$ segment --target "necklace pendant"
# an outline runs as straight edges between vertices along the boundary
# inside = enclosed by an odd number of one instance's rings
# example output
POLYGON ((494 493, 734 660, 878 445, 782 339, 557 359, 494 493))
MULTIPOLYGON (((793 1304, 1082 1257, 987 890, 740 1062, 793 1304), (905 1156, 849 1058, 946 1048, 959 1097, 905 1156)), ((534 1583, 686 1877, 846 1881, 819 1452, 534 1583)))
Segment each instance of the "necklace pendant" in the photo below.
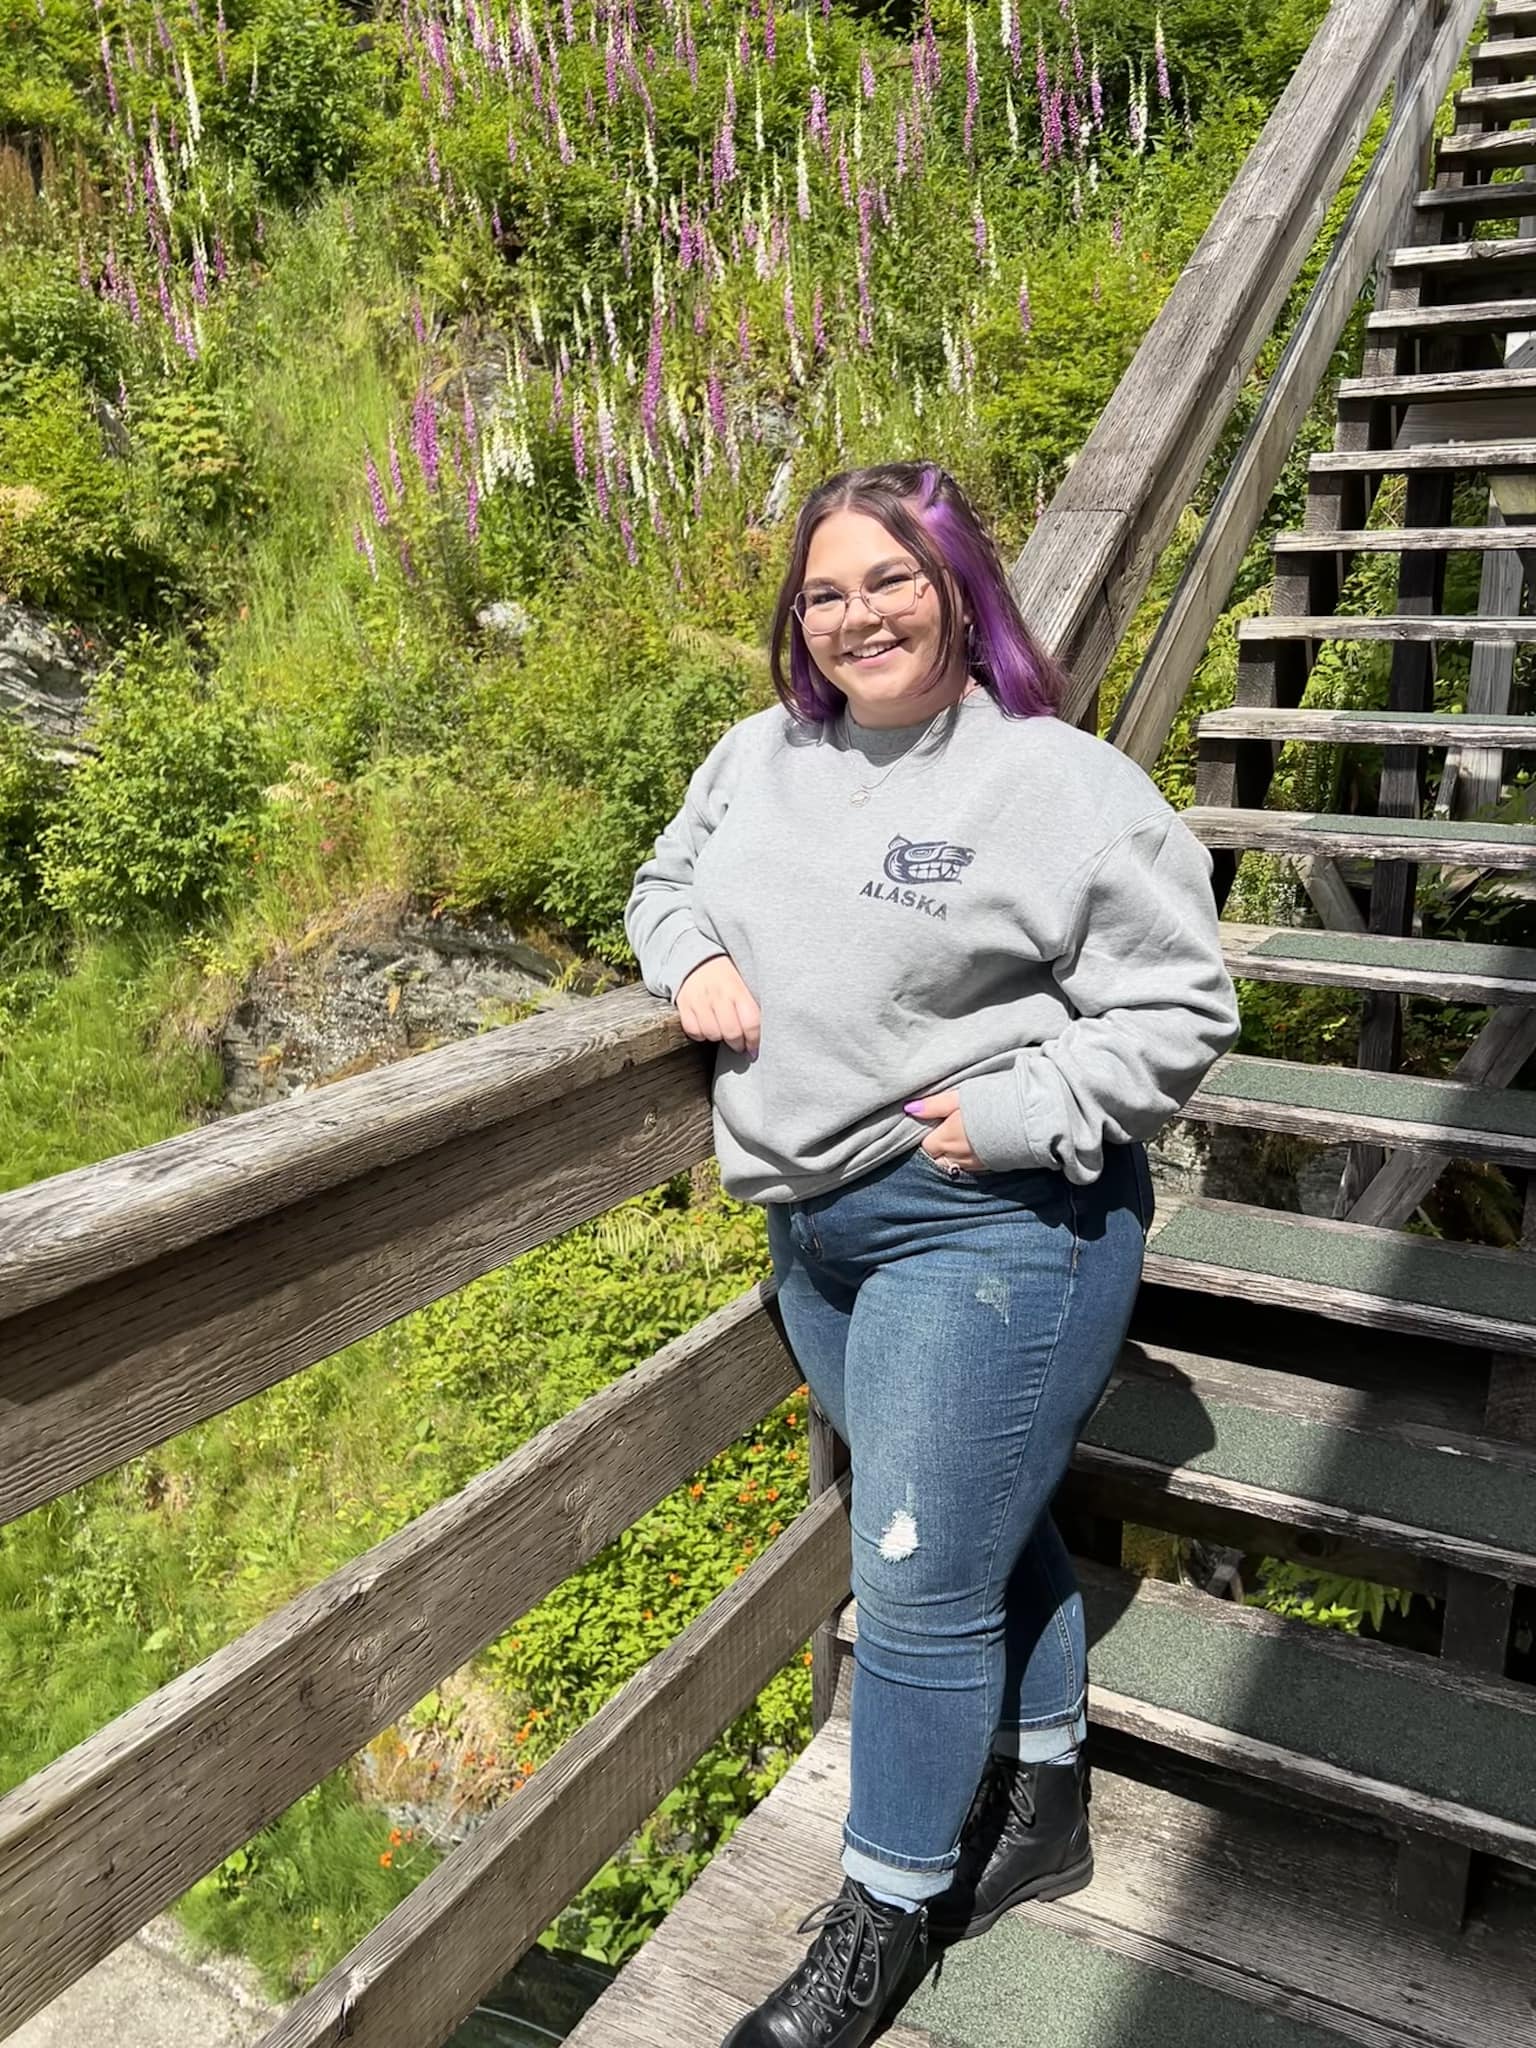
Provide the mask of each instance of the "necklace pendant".
POLYGON ((854 792, 849 799, 851 805, 862 805, 867 801, 871 791, 865 789, 861 789, 854 792))

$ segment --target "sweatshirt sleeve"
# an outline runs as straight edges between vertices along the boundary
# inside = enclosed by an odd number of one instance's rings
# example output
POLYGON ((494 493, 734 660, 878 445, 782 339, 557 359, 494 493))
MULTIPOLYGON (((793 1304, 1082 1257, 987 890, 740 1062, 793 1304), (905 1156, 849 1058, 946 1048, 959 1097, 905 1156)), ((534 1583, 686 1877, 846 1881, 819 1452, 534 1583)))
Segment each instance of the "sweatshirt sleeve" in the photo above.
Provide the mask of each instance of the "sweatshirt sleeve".
POLYGON ((1213 1062, 1236 1042, 1240 1027, 1235 991, 1223 959, 1209 853, 1172 810, 1128 826, 1101 855, 1084 885, 1053 975, 1077 1013, 1052 1040, 1020 1050, 1011 1067, 961 1081, 955 1089, 971 1150, 991 1168, 1060 1167, 1074 1184, 1091 1183, 1104 1168, 1103 1145, 1148 1139, 1188 1100, 1213 1062))
POLYGON ((654 994, 671 1000, 689 972, 709 958, 726 953, 726 948, 706 934, 694 920, 692 906, 694 862, 703 845, 724 812, 727 750, 723 739, 692 774, 681 808, 656 839, 653 853, 637 870, 624 914, 625 933, 638 960, 644 985, 654 994))

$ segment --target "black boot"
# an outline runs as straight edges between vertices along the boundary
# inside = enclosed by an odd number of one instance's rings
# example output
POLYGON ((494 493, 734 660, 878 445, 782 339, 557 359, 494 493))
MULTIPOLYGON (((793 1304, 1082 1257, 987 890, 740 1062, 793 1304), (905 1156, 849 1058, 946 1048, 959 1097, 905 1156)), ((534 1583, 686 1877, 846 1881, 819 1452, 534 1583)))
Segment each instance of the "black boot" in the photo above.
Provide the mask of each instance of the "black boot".
POLYGON ((837 1898, 813 1909, 800 1924, 800 1933, 820 1929, 803 1963, 757 2008, 742 2019, 730 2033, 722 2048, 863 2048, 899 1993, 914 1988, 926 1965, 926 1907, 910 1911, 880 1901, 849 1876, 837 1898))
POLYGON ((1054 1899, 1084 1888, 1092 1878, 1092 1856, 1087 1811, 1091 1794, 1084 1759, 1043 1763, 1023 1762, 995 1754, 990 1755, 962 1834, 960 1859, 950 1888, 930 1903, 930 1927, 935 1940, 953 1941, 985 1933, 1007 1909, 1026 1900, 1054 1899))

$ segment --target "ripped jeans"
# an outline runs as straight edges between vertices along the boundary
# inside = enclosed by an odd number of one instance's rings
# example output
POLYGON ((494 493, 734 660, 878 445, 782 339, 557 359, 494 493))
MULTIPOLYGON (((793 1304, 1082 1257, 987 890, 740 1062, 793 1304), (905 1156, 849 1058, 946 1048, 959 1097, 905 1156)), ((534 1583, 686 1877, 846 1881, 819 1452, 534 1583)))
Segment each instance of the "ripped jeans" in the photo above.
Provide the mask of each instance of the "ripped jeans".
POLYGON ((994 1738, 1015 1736, 1021 1756, 1061 1754, 1064 1730, 1080 1728, 1088 1678, 1081 1594, 1048 1505, 1118 1357, 1137 1293, 1154 1193, 1142 1145, 1107 1145, 1105 1171, 1092 1186, 1075 1186, 1053 1168, 947 1175, 920 1146, 850 1183, 799 1202, 765 1204, 783 1327, 813 1395, 851 1451, 853 1591, 857 1601, 850 1806, 844 1829, 843 1871, 882 1892, 916 1901, 947 1888, 965 1818, 994 1738))

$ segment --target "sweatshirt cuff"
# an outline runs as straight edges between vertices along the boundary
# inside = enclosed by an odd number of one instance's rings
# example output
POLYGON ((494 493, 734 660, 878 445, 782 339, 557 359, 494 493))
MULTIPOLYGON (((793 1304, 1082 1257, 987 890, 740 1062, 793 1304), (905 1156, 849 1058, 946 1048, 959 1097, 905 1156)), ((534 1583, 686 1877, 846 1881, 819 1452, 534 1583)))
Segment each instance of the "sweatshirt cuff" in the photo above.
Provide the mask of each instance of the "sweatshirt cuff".
POLYGON ((660 976, 670 999, 675 999, 676 992, 692 970, 712 957, 726 954, 726 949, 716 941, 708 937, 696 926, 690 926, 679 937, 667 954, 660 976))
POLYGON ((1049 1134, 1038 1117, 1031 1117, 1025 1107, 1016 1065, 960 1081, 954 1090, 972 1152, 992 1171, 1058 1167, 1049 1134))

